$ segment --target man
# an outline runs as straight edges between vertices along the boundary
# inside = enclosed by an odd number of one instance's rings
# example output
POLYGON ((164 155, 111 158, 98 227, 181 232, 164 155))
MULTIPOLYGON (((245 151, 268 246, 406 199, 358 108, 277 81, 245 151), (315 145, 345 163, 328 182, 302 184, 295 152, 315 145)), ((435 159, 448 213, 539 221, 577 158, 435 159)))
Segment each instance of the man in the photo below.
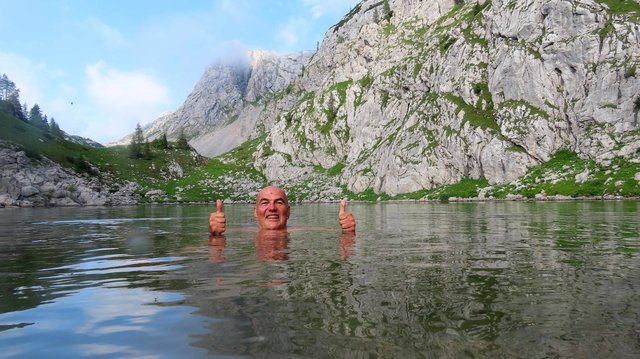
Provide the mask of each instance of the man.
MULTIPOLYGON (((262 189, 258 194, 256 198, 256 204, 254 208, 254 217, 257 219, 260 231, 287 230, 287 224, 290 214, 290 208, 286 194, 282 189, 274 186, 269 186, 262 189)), ((221 235, 226 229, 226 221, 221 200, 217 200, 217 208, 216 212, 211 213, 209 223, 209 230, 212 235, 221 235)), ((346 211, 346 200, 342 200, 340 206, 338 219, 343 233, 355 233, 356 223, 352 213, 346 211)))

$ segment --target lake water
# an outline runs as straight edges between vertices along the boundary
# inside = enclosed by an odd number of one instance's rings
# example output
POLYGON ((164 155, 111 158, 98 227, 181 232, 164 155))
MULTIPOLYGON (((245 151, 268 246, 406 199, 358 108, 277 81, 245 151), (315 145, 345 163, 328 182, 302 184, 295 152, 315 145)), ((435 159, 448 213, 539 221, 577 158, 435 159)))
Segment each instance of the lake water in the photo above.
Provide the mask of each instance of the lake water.
POLYGON ((0 357, 32 358, 109 357, 196 358, 200 357, 313 358, 424 358, 497 357, 640 358, 640 201, 607 202, 414 203, 348 204, 359 222, 356 237, 340 236, 337 223, 338 204, 293 205, 288 238, 257 238, 251 205, 225 205, 229 228, 224 239, 208 240, 207 217, 214 206, 145 206, 117 208, 0 209, 0 357))

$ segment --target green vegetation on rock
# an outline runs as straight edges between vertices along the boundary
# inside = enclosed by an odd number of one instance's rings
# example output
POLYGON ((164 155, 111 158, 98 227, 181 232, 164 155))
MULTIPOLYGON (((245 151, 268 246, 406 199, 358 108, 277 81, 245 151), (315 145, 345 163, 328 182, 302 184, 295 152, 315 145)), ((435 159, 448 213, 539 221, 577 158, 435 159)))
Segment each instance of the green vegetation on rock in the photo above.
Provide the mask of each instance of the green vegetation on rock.
POLYGON ((491 107, 485 109, 469 105, 460 97, 450 94, 446 94, 445 97, 457 106, 460 110, 464 111, 464 121, 469 123, 475 127, 491 130, 498 134, 500 133, 500 128, 493 114, 492 101, 491 103, 491 107))
POLYGON ((633 0, 596 0, 596 2, 603 4, 609 7, 611 13, 619 15, 628 15, 632 16, 636 21, 640 16, 640 4, 633 0))
POLYGON ((635 178, 636 174, 640 173, 640 164, 630 162, 621 158, 617 158, 607 167, 598 166, 594 161, 581 159, 573 152, 563 150, 558 152, 546 163, 533 167, 523 176, 513 183, 494 187, 488 194, 497 198, 505 198, 508 194, 515 195, 521 195, 527 198, 533 198, 537 195, 553 196, 558 195, 571 197, 618 196, 623 196, 627 197, 640 196, 640 184, 635 178))

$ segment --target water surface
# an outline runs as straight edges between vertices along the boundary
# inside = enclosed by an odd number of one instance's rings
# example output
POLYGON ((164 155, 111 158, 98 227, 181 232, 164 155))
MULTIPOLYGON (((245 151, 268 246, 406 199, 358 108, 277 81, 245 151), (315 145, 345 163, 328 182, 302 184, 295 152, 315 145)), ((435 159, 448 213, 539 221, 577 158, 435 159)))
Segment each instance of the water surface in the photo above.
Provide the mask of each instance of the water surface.
POLYGON ((293 205, 288 237, 260 238, 254 228, 251 205, 227 205, 228 230, 225 237, 209 239, 206 229, 210 206, 145 206, 117 208, 2 209, 0 215, 0 357, 173 357, 344 358, 518 357, 633 358, 640 357, 640 202, 593 202, 415 203, 349 204, 359 224, 356 237, 340 235, 337 223, 338 204, 293 205))

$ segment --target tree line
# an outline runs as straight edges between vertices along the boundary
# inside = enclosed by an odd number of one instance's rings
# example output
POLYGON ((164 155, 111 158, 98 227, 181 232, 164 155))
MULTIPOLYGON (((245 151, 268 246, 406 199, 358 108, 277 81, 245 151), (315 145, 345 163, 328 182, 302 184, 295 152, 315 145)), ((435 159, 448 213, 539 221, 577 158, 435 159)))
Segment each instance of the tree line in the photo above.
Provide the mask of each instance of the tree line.
POLYGON ((191 149, 183 130, 181 131, 175 144, 170 144, 165 133, 164 133, 158 138, 152 141, 145 138, 143 131, 139 123, 138 123, 135 130, 128 148, 129 150, 129 157, 133 159, 152 159, 154 154, 152 148, 160 149, 163 150, 173 148, 187 150, 191 149))
POLYGON ((0 78, 0 112, 4 112, 16 118, 42 130, 46 135, 50 135, 57 138, 64 138, 64 133, 59 126, 53 117, 49 119, 47 115, 43 113, 39 105, 35 103, 28 111, 27 102, 20 104, 20 91, 16 86, 14 82, 10 80, 5 73, 0 78))

